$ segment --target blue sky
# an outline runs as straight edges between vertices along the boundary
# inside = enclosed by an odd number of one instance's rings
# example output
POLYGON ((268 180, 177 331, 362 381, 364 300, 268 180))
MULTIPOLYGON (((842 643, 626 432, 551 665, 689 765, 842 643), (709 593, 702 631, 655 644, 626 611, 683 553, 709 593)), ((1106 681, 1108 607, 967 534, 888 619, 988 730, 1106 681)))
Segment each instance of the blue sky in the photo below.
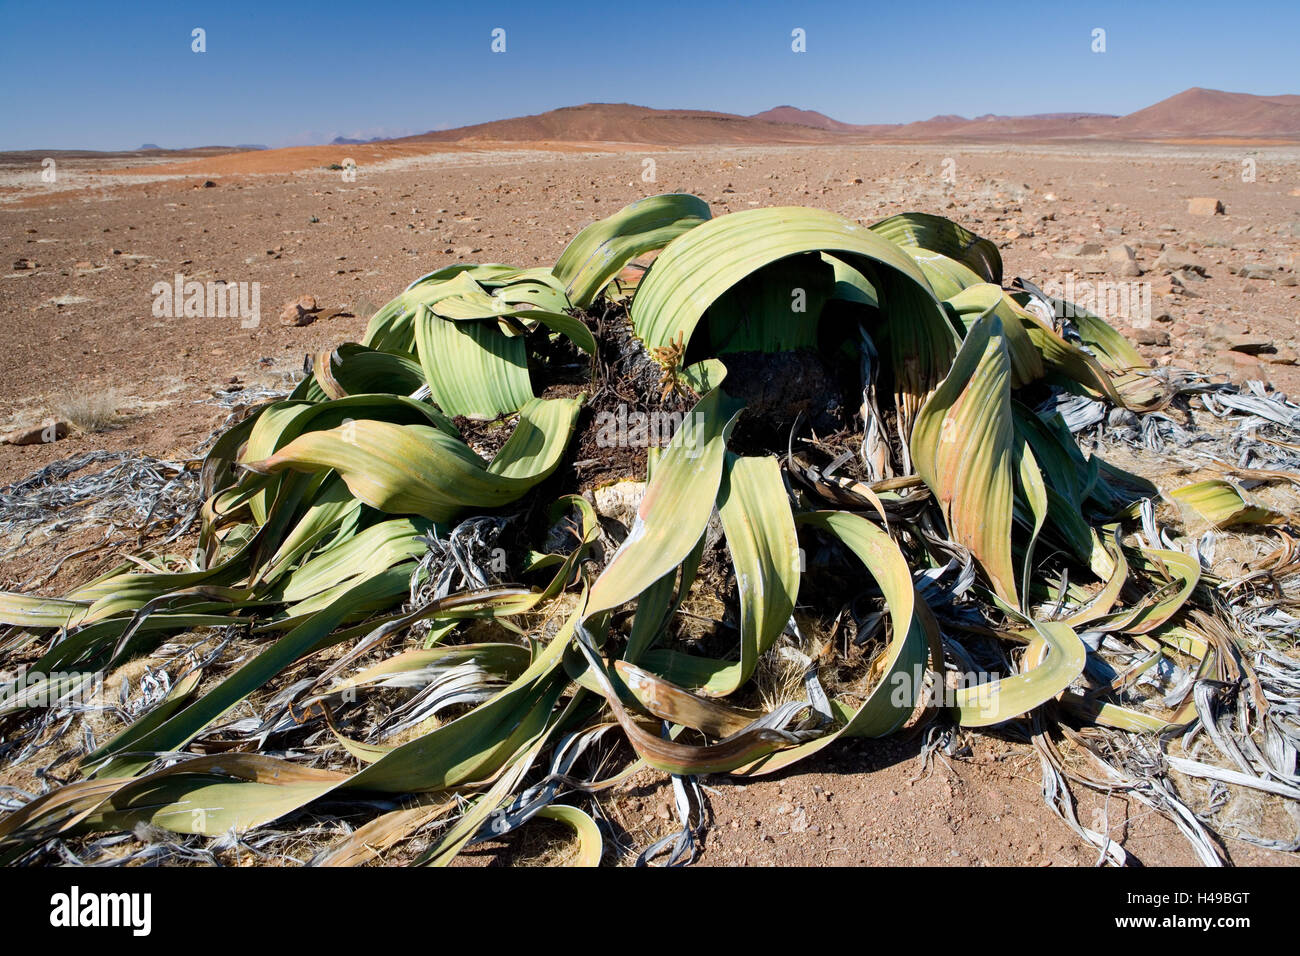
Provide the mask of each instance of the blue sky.
POLYGON ((213 144, 257 143, 278 146, 327 141, 335 136, 401 135, 532 113, 583 102, 627 102, 658 107, 708 108, 747 114, 786 103, 857 123, 906 122, 942 113, 1131 112, 1191 86, 1257 93, 1300 93, 1296 63, 1300 3, 1284 2, 1085 3, 805 2, 716 4, 662 0, 544 3, 222 2, 61 3, 0 0, 0 149, 74 147, 129 149, 148 142, 174 148, 213 144), (791 30, 806 30, 807 53, 791 52, 791 30), (506 53, 491 53, 491 30, 506 30, 506 53), (191 30, 206 30, 206 53, 191 52, 191 30), (1106 30, 1106 53, 1091 52, 1093 29, 1106 30))

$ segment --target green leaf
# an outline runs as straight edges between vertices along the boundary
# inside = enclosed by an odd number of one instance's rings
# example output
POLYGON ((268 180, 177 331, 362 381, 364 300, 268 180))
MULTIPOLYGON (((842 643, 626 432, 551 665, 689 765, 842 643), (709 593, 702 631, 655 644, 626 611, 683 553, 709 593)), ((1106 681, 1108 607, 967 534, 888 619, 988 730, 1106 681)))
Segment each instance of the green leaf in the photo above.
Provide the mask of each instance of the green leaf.
POLYGON ((951 537, 972 552, 988 576, 997 594, 1011 605, 1019 604, 1011 547, 1015 437, 1010 401, 1010 363, 999 317, 989 311, 969 331, 949 375, 919 413, 912 439, 912 460, 941 507, 951 537))
POLYGON ((672 240, 710 218, 711 214, 708 204, 697 197, 686 194, 666 194, 636 201, 612 216, 588 225, 569 243, 554 267, 554 275, 562 283, 571 302, 577 309, 588 306, 608 283, 635 257, 664 246, 672 240))
POLYGON ((594 583, 588 601, 589 615, 615 608, 640 594, 646 586, 682 563, 704 532, 720 485, 727 434, 740 408, 737 402, 716 389, 705 396, 685 418, 655 468, 640 505, 632 530, 594 583))
POLYGON ((339 473, 354 495, 369 505, 390 514, 417 514, 434 521, 449 521, 468 507, 494 508, 516 500, 556 469, 571 435, 580 405, 580 399, 530 399, 521 411, 513 433, 489 466, 462 442, 432 427, 363 420, 334 429, 302 435, 264 460, 243 462, 246 469, 272 475, 290 469, 307 472, 331 468, 339 473))
POLYGON ((985 282, 1000 286, 1003 278, 1002 261, 996 245, 950 220, 940 216, 917 212, 896 214, 869 227, 872 231, 901 246, 935 253, 959 264, 985 282))

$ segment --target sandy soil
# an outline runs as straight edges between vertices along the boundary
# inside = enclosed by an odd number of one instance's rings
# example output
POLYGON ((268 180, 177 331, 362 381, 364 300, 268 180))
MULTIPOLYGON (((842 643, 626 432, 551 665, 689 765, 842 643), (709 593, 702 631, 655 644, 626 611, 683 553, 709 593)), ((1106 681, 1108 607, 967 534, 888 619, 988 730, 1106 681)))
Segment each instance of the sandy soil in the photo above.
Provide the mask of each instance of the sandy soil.
MULTIPOLYGON (((716 215, 758 206, 799 204, 822 207, 866 223, 906 210, 938 211, 999 242, 1010 278, 1151 283, 1151 315, 1111 315, 1153 362, 1186 365, 1238 379, 1259 378, 1299 394, 1296 262, 1300 239, 1300 149, 1176 147, 816 146, 668 149, 518 144, 510 148, 451 146, 372 156, 367 145, 320 149, 252 173, 219 155, 183 167, 69 158, 57 190, 42 182, 30 156, 0 158, 0 430, 40 423, 97 394, 115 394, 124 420, 108 430, 42 445, 0 447, 0 486, 53 461, 92 449, 136 449, 160 457, 186 457, 226 418, 213 390, 281 383, 302 365, 304 354, 361 337, 369 313, 427 271, 460 260, 531 265, 552 262, 580 227, 645 194, 692 191, 711 201, 716 215), (237 318, 155 318, 153 286, 179 273, 192 280, 260 283, 261 323, 246 329, 237 318), (307 327, 282 327, 277 318, 281 305, 308 293, 323 309, 307 327), (1186 201, 1200 195, 1221 199, 1227 215, 1190 216, 1186 201), (360 164, 354 183, 323 167, 346 157, 360 164), (1124 275, 1123 256, 1104 252, 1128 244, 1143 276, 1124 275), (1175 254, 1195 260, 1194 269, 1166 269, 1175 254), (1255 182, 1242 181, 1244 158, 1255 159, 1255 182), (644 159, 654 160, 655 182, 643 182, 644 159)), ((1037 759, 1025 745, 979 734, 968 757, 941 762, 917 780, 917 741, 849 743, 780 777, 741 784, 708 780, 716 822, 701 862, 726 865, 908 863, 1090 865, 1096 858, 1041 802, 1037 759)), ((1111 798, 1111 833, 1147 864, 1192 864, 1190 850, 1167 822, 1140 805, 1111 798)), ((637 838, 668 830, 669 790, 648 785, 619 794, 615 810, 637 838)), ((1231 843, 1236 862, 1294 864, 1295 858, 1231 843)), ((67 564, 48 588, 62 591, 99 565, 82 559, 67 564)), ((0 588, 26 580, 31 562, 0 566, 0 588)), ((59 554, 98 533, 85 529, 51 548, 59 554)), ((1093 798, 1081 794, 1081 818, 1090 819, 1093 798)))

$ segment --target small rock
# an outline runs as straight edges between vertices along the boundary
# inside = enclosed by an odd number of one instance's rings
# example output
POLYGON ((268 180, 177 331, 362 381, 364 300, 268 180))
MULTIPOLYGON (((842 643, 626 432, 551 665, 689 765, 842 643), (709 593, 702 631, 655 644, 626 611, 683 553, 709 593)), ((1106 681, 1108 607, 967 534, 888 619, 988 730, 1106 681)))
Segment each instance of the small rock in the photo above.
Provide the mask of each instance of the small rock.
POLYGON ((1238 274, 1244 279, 1264 280, 1271 281, 1277 279, 1277 273, 1271 268, 1257 264, 1247 264, 1241 268, 1238 274))
POLYGON ((1225 213, 1225 208, 1222 202, 1212 197, 1197 197, 1188 200, 1188 215, 1207 216, 1220 215, 1225 213))
POLYGON ((1255 356, 1261 353, 1274 351, 1274 342, 1259 335, 1246 332, 1237 332, 1217 323, 1206 337, 1206 346, 1230 353, 1255 356))
POLYGON ((16 271, 30 270, 38 268, 38 264, 35 260, 28 258, 20 258, 14 261, 13 268, 16 271))
POLYGON ((69 431, 69 423, 62 421, 49 421, 42 425, 18 429, 0 437, 0 444, 21 445, 21 446, 48 443, 60 440, 66 437, 69 431))
POLYGON ((1100 243, 1092 242, 1087 242, 1067 247, 1061 250, 1063 256, 1097 256, 1103 254, 1103 248, 1100 243))
POLYGON ((1135 330, 1134 338, 1138 345, 1161 347, 1169 346, 1171 340, 1169 332, 1161 329, 1145 328, 1135 330))
POLYGON ((1157 279, 1151 283, 1151 289, 1152 295, 1168 297, 1174 295, 1190 295, 1176 274, 1157 279))
POLYGON ((1202 276, 1207 275, 1205 265, 1201 262, 1187 253, 1176 249, 1167 249, 1155 260, 1154 268, 1165 272, 1188 271, 1197 273, 1202 276))
POLYGON ((1252 379, 1268 380, 1263 365, 1258 358, 1233 351, 1218 351, 1211 364, 1211 372, 1225 376, 1236 385, 1252 379))
POLYGON ((281 325, 301 327, 308 325, 314 321, 319 310, 315 298, 310 295, 305 295, 294 301, 287 303, 282 309, 280 316, 281 325))
POLYGON ((1100 256, 1075 256, 1059 254, 1055 258, 1061 262, 1063 268, 1067 268, 1080 273, 1091 274, 1102 274, 1109 271, 1111 264, 1104 258, 1100 256))
POLYGON ((1134 261, 1136 258, 1135 250, 1130 246, 1125 244, 1111 247, 1107 251, 1107 256, 1111 261, 1120 262, 1134 261))

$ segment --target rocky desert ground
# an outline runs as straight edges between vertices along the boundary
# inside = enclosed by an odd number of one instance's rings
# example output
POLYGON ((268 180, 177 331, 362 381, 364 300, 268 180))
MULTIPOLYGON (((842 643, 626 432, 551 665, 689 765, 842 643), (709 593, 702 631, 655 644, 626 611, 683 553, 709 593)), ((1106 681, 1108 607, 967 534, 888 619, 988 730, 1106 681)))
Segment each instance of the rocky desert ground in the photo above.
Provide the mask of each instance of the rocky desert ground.
MULTIPOLYGON (((514 142, 389 151, 364 146, 314 147, 257 166, 217 154, 188 161, 62 157, 56 182, 43 182, 40 154, 0 156, 0 433, 15 434, 68 421, 67 436, 56 441, 0 445, 0 490, 52 462, 94 449, 133 450, 172 460, 188 459, 240 403, 288 386, 310 353, 360 338, 370 314, 421 274, 457 261, 550 264, 580 227, 642 196, 677 191, 702 195, 718 215, 759 206, 795 204, 824 208, 868 224, 904 210, 948 215, 999 244, 1008 274, 1079 296, 1097 290, 1097 309, 1133 338, 1153 364, 1187 367, 1239 382, 1253 378, 1300 395, 1300 285, 1300 147, 1248 145, 804 145, 659 148, 514 142), (155 285, 186 282, 246 284, 258 292, 259 315, 218 318, 157 314, 155 285)), ((1034 750, 993 733, 968 738, 969 750, 918 767, 920 741, 903 738, 841 746, 783 776, 738 786, 719 778, 707 781, 714 817, 700 862, 725 865, 998 864, 1089 865, 1097 858, 1043 805, 1034 750)), ((42 585, 51 594, 92 576, 116 554, 99 528, 71 528, 63 538, 32 543, 0 561, 0 589, 18 589, 64 555, 87 547, 42 585)), ((1111 835, 1146 864, 1190 864, 1195 859, 1172 825, 1139 803, 1080 793, 1080 816, 1104 809, 1111 835)), ((643 779, 612 797, 609 810, 642 845, 671 829, 671 789, 643 779)), ((1234 863, 1294 865, 1296 856, 1230 843, 1234 863)), ((495 859, 488 849, 469 854, 470 861, 495 859)), ((110 543, 123 549, 135 539, 118 534, 110 543)))

